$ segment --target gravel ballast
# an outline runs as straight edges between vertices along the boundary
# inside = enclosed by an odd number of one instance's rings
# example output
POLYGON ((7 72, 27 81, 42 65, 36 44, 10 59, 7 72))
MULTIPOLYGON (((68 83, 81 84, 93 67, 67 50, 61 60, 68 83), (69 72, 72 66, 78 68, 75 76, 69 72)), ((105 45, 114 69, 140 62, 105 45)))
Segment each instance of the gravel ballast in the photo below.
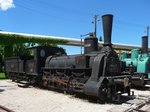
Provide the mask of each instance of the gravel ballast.
MULTIPOLYGON (((18 87, 18 85, 10 80, 0 80, 0 105, 4 106, 15 111, 16 112, 105 112, 115 106, 117 105, 115 104, 102 104, 89 102, 89 101, 85 99, 81 99, 73 96, 72 95, 68 95, 61 93, 53 91, 42 89, 32 87, 26 88, 22 88, 18 87)), ((150 95, 150 91, 146 90, 144 92, 142 91, 137 91, 136 89, 135 94, 145 94, 150 95)))

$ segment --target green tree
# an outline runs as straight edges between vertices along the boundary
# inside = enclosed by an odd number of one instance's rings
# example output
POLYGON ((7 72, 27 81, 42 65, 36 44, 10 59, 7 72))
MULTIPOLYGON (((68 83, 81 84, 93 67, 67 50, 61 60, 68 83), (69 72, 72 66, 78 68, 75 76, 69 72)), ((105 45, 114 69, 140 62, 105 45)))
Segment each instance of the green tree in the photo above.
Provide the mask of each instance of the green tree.
POLYGON ((0 73, 2 71, 2 67, 4 64, 4 46, 0 45, 0 73))
POLYGON ((27 47, 30 47, 36 45, 48 45, 57 46, 58 44, 62 44, 64 45, 68 43, 68 41, 61 39, 44 38, 38 37, 26 36, 14 34, 4 34, 0 33, 0 45, 4 45, 4 57, 8 57, 16 55, 16 52, 20 51, 27 47))

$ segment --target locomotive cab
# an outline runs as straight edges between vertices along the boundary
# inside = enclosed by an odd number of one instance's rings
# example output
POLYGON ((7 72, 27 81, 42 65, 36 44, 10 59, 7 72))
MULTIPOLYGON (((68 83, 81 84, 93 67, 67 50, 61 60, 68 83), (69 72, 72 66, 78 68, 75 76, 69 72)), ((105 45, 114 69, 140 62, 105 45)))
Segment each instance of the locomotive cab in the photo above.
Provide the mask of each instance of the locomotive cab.
POLYGON ((26 56, 31 58, 29 59, 27 59, 25 65, 25 72, 26 74, 35 75, 41 74, 41 69, 40 71, 41 67, 42 67, 44 66, 46 57, 47 57, 51 54, 50 51, 47 46, 37 46, 39 47, 35 47, 27 49, 27 52, 29 52, 29 56, 26 56))

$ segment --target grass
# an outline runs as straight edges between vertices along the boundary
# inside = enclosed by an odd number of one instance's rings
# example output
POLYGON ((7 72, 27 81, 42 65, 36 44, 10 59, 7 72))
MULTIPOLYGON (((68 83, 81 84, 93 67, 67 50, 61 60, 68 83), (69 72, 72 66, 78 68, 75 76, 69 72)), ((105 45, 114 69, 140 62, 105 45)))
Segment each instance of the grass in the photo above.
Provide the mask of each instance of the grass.
POLYGON ((5 73, 0 73, 0 79, 5 79, 6 77, 5 78, 5 73))

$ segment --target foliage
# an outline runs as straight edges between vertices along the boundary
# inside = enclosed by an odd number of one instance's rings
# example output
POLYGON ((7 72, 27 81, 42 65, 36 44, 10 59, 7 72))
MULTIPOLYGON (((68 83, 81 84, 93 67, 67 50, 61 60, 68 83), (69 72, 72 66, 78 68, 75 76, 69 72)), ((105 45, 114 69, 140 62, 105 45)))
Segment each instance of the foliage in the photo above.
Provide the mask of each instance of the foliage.
POLYGON ((63 45, 69 43, 65 40, 61 39, 56 39, 46 38, 38 37, 26 36, 15 34, 0 34, 0 45, 6 46, 4 48, 5 53, 4 51, 4 56, 6 57, 7 55, 7 57, 15 55, 17 55, 18 52, 23 52, 24 50, 25 49, 30 46, 30 47, 36 45, 36 44, 41 45, 47 45, 58 46, 56 45, 61 44, 63 45))
POLYGON ((6 77, 5 78, 5 73, 0 73, 0 79, 5 79, 6 77))
POLYGON ((18 44, 23 43, 32 43, 47 44, 67 44, 67 41, 62 39, 55 39, 47 38, 37 37, 27 36, 29 37, 15 34, 11 35, 13 34, 0 34, 0 41, 1 39, 0 44, 5 44, 3 45, 8 44, 20 43, 18 44))
POLYGON ((26 50, 24 49, 27 49, 29 46, 29 44, 14 44, 13 47, 13 56, 17 56, 21 54, 19 53, 24 54, 26 50))
POLYGON ((4 65, 4 59, 3 61, 4 55, 3 56, 4 52, 4 46, 0 45, 0 71, 2 71, 2 65, 4 65))

